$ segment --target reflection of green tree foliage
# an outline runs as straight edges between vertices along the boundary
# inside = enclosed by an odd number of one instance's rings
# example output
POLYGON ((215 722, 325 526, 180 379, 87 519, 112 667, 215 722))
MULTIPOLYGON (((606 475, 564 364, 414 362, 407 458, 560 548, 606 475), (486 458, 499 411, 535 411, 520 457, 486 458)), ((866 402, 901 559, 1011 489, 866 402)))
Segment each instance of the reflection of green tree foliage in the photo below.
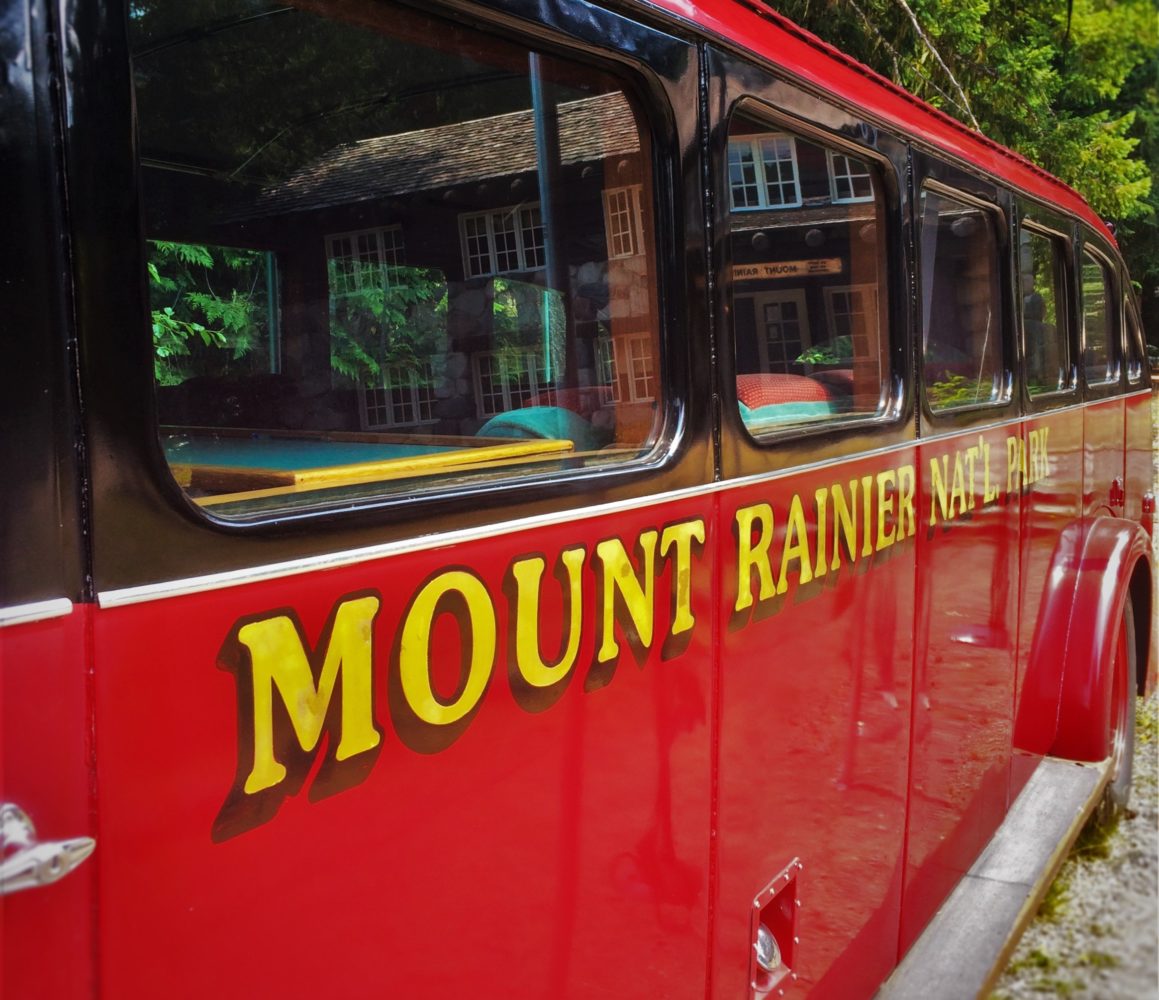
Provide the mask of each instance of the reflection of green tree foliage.
POLYGON ((268 320, 265 296, 265 255, 259 251, 163 241, 149 241, 147 266, 149 278, 155 378, 159 385, 174 385, 201 374, 228 375, 233 368, 250 370, 253 362, 248 358, 258 347, 265 348, 268 320))
POLYGON ((499 277, 492 279, 493 350, 499 361, 504 378, 521 378, 527 374, 528 356, 532 355, 545 374, 550 374, 552 380, 556 380, 566 364, 566 317, 562 294, 534 283, 499 277))
POLYGON ((926 395, 932 410, 942 410, 988 402, 993 397, 993 380, 972 378, 944 371, 941 380, 927 383, 926 395))
POLYGON ((440 271, 429 269, 400 266, 382 270, 370 263, 364 275, 363 288, 333 298, 331 325, 331 366, 334 371, 362 385, 383 384, 387 369, 398 368, 408 372, 420 371, 422 363, 443 350, 448 302, 446 284, 440 271))
POLYGON ((800 354, 795 360, 799 363, 822 365, 852 364, 853 360, 852 335, 841 335, 823 343, 811 346, 800 354))

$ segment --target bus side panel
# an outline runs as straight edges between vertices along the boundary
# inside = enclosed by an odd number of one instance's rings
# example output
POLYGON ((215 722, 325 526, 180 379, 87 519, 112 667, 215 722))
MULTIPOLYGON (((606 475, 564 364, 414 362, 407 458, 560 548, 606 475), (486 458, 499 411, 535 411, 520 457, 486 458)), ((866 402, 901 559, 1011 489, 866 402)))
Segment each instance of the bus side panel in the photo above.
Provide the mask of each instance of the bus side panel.
POLYGON ((1090 516, 1107 515, 1123 517, 1123 508, 1113 494, 1124 485, 1124 398, 1118 396, 1087 404, 1084 408, 1084 513, 1090 516))
POLYGON ((1023 495, 1022 526, 1022 559, 1018 645, 1018 676, 1013 743, 1015 752, 1011 800, 1017 795, 1053 742, 1057 726, 1067 623, 1073 601, 1076 566, 1081 547, 1083 420, 1081 408, 1072 407, 1032 417, 1024 422, 1021 448, 1029 482, 1023 495))
POLYGON ((703 997, 707 940, 710 768, 711 502, 703 499, 621 513, 228 589, 103 610, 96 620, 96 707, 101 810, 100 986, 108 997, 404 996, 551 997, 644 996, 703 997), (306 752, 311 723, 322 728, 313 752, 306 752), (573 621, 582 621, 578 651, 570 643, 573 621), (517 628, 524 660, 512 659, 517 628))
POLYGON ((1008 800, 1014 697, 1019 555, 1020 484, 1017 452, 1022 438, 1018 424, 928 442, 921 447, 913 759, 909 789, 908 850, 902 920, 902 951, 914 941, 943 900, 969 868, 1003 818, 1008 800))
POLYGON ((803 864, 794 889, 801 902, 790 929, 767 917, 790 967, 813 997, 870 995, 893 965, 899 920, 911 688, 916 469, 914 449, 906 448, 768 481, 721 494, 721 667, 718 836, 719 868, 711 996, 721 999, 750 996, 754 900, 796 859, 803 864), (845 521, 836 514, 839 492, 845 521))
MULTIPOLYGON (((35 826, 38 840, 45 841, 95 835, 92 828, 90 723, 85 652, 89 606, 77 606, 68 617, 0 628, 0 685, 3 689, 0 754, 3 801, 18 804, 35 826)), ((92 919, 96 869, 91 858, 58 882, 0 897, 3 914, 3 948, 0 957, 0 995, 11 997, 79 998, 93 996, 92 919)))

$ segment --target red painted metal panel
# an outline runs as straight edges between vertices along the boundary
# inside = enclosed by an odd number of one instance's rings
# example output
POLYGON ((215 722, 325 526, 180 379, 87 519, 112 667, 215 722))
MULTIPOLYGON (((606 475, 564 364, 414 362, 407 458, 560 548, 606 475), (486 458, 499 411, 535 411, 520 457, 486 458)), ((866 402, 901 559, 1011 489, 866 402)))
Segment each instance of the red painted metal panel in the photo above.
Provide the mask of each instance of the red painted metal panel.
MULTIPOLYGON (((708 929, 712 531, 709 497, 309 574, 98 612, 96 623, 96 711, 100 794, 100 983, 106 997, 376 996, 628 996, 703 997, 708 929), (237 776, 246 777, 249 703, 225 666, 242 671, 227 642, 238 620, 291 608, 314 649, 338 601, 372 591, 382 603, 371 627, 347 647, 339 696, 348 696, 357 642, 372 642, 373 716, 382 742, 353 769, 330 781, 316 760, 286 780, 304 782, 297 794, 267 796, 265 817, 244 804, 224 826, 219 815, 237 776), (546 558, 538 639, 545 659, 565 652, 563 588, 552 572, 563 550, 585 546, 582 576, 582 640, 569 678, 541 697, 513 685, 511 665, 512 560, 538 552, 546 558), (629 647, 643 632, 616 604, 614 634, 622 649, 613 671, 592 665, 599 638, 595 544, 620 538, 639 570, 648 532, 683 520, 700 521, 705 545, 690 545, 684 571, 673 548, 655 547, 655 633, 639 664, 629 647), (490 674, 477 708, 444 734, 418 724, 399 695, 400 662, 416 654, 402 625, 417 593, 449 567, 469 568, 488 596, 464 610, 462 600, 443 604, 430 638, 431 685, 443 704, 468 696, 476 668, 490 674), (672 589, 677 575, 686 577, 694 628, 671 643, 672 589), (496 628, 494 656, 473 665, 463 655, 484 647, 488 605, 496 628)), ((277 713, 279 760, 291 761, 296 736, 277 713)), ((334 728, 318 747, 335 746, 334 728)))
MULTIPOLYGON (((35 824, 39 840, 52 840, 93 834, 90 726, 85 648, 89 608, 77 607, 70 616, 0 628, 0 687, 3 691, 0 742, 4 800, 18 804, 35 824)), ((94 996, 92 927, 95 869, 91 859, 75 871, 53 884, 3 897, 3 990, 8 997, 78 998, 94 996)))
POLYGON ((1087 531, 1078 571, 1073 614, 1068 625, 1063 687, 1059 710, 1059 726, 1052 754, 1074 760, 1099 761, 1109 757, 1113 682, 1113 645, 1117 638, 1130 575, 1138 559, 1150 559, 1151 540, 1141 525, 1124 519, 1103 516, 1094 518, 1087 531))
MULTIPOLYGON (((1154 534, 1154 514, 1145 512, 1144 496, 1154 492, 1155 457, 1152 448, 1152 393, 1144 391, 1129 395, 1125 400, 1125 473, 1126 489, 1124 515, 1126 519, 1143 523, 1150 533, 1154 534)), ((1152 618, 1152 627, 1149 634, 1149 652, 1147 670, 1146 690, 1154 690, 1159 669, 1159 632, 1152 618)), ((1156 589, 1154 576, 1152 576, 1152 596, 1156 589)), ((1152 602, 1152 614, 1155 614, 1154 596, 1152 602)))
POLYGON ((1007 807, 1013 725, 1021 492, 1026 479, 1020 457, 1021 429, 1014 424, 925 443, 921 446, 916 637, 916 668, 905 887, 902 916, 902 948, 908 948, 999 825, 1007 807))
POLYGON ((721 999, 747 996, 751 945, 750 916, 754 897, 796 857, 801 860, 794 969, 811 997, 869 995, 894 963, 899 915, 911 683, 915 518, 901 515, 902 497, 913 503, 915 449, 906 448, 776 479, 723 494, 719 533, 721 644, 719 719, 718 884, 715 907, 712 996, 721 999), (852 514, 848 527, 855 540, 848 547, 837 514, 837 490, 852 514))
POLYGON ((1023 496, 1018 651, 1017 699, 1015 708, 1013 798, 1029 778, 1038 760, 1048 751, 1055 737, 1067 622, 1070 616, 1082 536, 1082 515, 1083 421, 1081 409, 1071 407, 1035 416, 1023 422, 1022 453, 1039 476, 1027 488, 1023 496))
POLYGON ((1114 493, 1122 491, 1124 471, 1124 420, 1125 406, 1123 396, 1115 397, 1090 403, 1083 408, 1084 420, 1084 461, 1083 494, 1084 513, 1089 516, 1104 515, 1119 517, 1123 514, 1123 505, 1114 493))

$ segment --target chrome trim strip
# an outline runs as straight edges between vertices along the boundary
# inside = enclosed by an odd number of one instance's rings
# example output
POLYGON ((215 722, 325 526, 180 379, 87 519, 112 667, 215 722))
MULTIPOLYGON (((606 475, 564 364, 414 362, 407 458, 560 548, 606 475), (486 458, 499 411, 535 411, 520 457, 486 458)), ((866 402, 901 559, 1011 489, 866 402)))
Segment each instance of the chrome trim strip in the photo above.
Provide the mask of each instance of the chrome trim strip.
POLYGON ((1068 406, 967 428, 953 428, 929 437, 917 438, 866 451, 744 477, 595 506, 524 518, 512 521, 399 540, 361 548, 300 558, 266 565, 99 592, 96 601, 101 608, 112 608, 227 588, 315 571, 321 571, 489 538, 579 521, 742 489, 826 468, 922 447, 956 437, 966 438, 980 433, 1014 426, 1030 420, 1038 421, 1063 412, 1079 409, 1100 401, 1080 402, 1068 406))
POLYGON ((0 628, 9 626, 53 619, 68 616, 72 611, 74 606, 72 600, 65 598, 58 598, 0 609, 0 628))

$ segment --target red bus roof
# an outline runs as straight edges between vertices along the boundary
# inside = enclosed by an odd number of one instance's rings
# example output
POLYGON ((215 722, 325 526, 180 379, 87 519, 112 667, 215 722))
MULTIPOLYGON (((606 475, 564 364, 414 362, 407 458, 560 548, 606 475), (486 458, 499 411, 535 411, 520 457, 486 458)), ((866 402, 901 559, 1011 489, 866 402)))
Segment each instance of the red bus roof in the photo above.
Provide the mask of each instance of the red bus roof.
POLYGON ((648 2, 724 40, 761 56, 808 84, 831 93, 845 103, 865 110, 869 115, 918 140, 989 172, 1023 193, 1055 205, 1077 216, 1114 243, 1114 238, 1103 221, 1074 189, 1017 153, 992 140, 932 106, 806 30, 758 0, 652 0, 648 2))

